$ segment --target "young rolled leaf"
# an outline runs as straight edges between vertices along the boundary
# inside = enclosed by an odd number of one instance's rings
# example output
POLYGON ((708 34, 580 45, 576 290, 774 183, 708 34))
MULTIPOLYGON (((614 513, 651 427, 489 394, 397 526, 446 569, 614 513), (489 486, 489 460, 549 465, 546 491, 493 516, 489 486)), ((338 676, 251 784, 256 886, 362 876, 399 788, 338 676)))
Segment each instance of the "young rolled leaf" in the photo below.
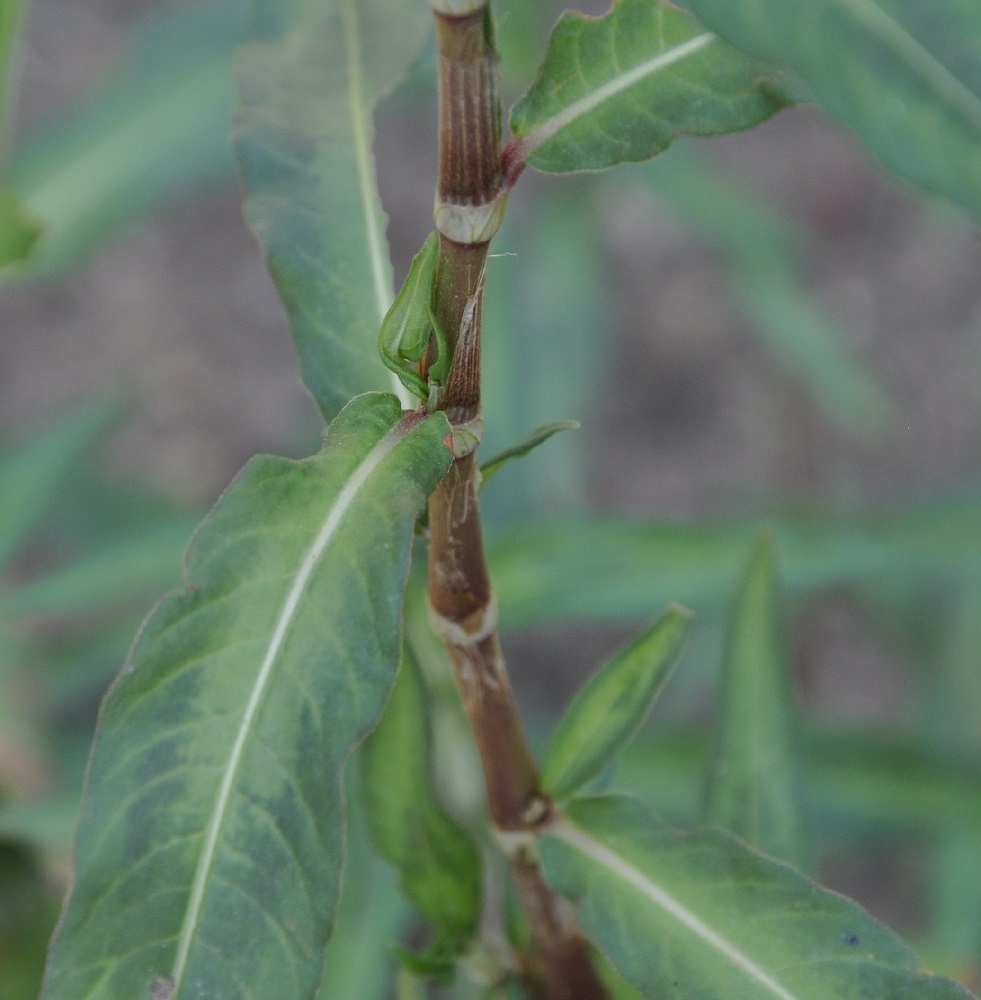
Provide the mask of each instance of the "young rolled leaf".
POLYGON ((762 856, 722 832, 708 831, 685 835, 666 828, 646 808, 632 799, 610 796, 574 801, 565 815, 541 840, 542 857, 550 882, 577 905, 583 930, 603 951, 620 973, 649 1000, 721 997, 743 1000, 822 1000, 865 997, 886 1000, 970 1000, 968 991, 950 980, 927 974, 907 946, 850 900, 820 888, 789 867, 762 856))
POLYGON ((415 366, 427 352, 433 332, 432 311, 432 300, 439 242, 438 235, 434 232, 428 238, 411 263, 408 274, 398 295, 382 321, 378 339, 378 348, 383 362, 399 379, 406 388, 423 399, 428 398, 428 384, 415 366))
POLYGON ((75 845, 75 879, 49 960, 44 1000, 112 1000, 149 997, 309 1000, 317 985, 336 906, 343 857, 344 815, 341 775, 347 756, 376 720, 395 677, 400 643, 400 614, 415 519, 450 463, 445 417, 403 418, 398 401, 391 395, 366 395, 351 402, 331 425, 322 452, 301 462, 263 456, 250 462, 200 529, 187 554, 183 587, 163 601, 141 632, 101 714, 75 845))
POLYGON ((574 12, 563 15, 553 31, 546 56, 534 84, 510 112, 512 139, 507 155, 510 169, 523 162, 545 172, 557 173, 610 167, 622 162, 646 160, 667 148, 679 134, 716 135, 745 129, 769 117, 788 102, 774 71, 728 45, 684 12, 660 0, 620 0, 604 18, 590 18, 574 12))
POLYGON ((759 0, 732 3, 727 0, 690 0, 689 6, 704 23, 744 51, 769 60, 778 60, 798 73, 829 114, 848 125, 886 166, 913 183, 948 196, 977 213, 981 212, 981 18, 981 8, 975 0, 759 0))
POLYGON ((561 719, 551 740, 542 767, 542 787, 556 800, 567 798, 607 767, 626 747, 644 721, 673 669, 692 616, 683 608, 673 607, 644 633, 602 666, 577 695, 561 719))
POLYGON ((434 793, 430 764, 431 750, 426 693, 422 677, 409 652, 404 651, 398 679, 380 722, 365 743, 361 755, 368 824, 379 852, 398 870, 403 891, 437 929, 443 941, 453 946, 465 944, 476 928, 481 898, 481 874, 479 854, 467 833, 442 811, 434 793))
POLYGON ((741 584, 731 622, 723 674, 715 755, 708 788, 705 821, 740 835, 750 846, 802 867, 807 856, 792 743, 793 712, 788 659, 783 638, 775 539, 771 533, 764 533, 758 541, 741 584))
POLYGON ((235 144, 246 191, 245 212, 268 257, 270 270, 290 319, 304 380, 328 422, 351 395, 391 384, 377 356, 377 332, 393 298, 392 279, 372 158, 372 110, 378 99, 402 80, 422 45, 432 20, 425 4, 387 0, 255 0, 255 42, 245 50, 240 61, 240 105, 236 117, 235 144))

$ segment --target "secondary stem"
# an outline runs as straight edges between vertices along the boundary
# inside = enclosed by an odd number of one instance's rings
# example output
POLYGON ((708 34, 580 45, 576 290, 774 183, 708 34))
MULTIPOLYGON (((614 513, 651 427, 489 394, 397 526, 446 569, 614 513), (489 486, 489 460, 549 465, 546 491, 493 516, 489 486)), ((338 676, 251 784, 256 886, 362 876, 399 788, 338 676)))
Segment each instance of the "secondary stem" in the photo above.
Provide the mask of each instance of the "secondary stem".
POLYGON ((510 859, 519 897, 531 931, 539 977, 546 1000, 604 1000, 606 994, 593 969, 571 905, 547 885, 535 854, 533 833, 550 814, 551 805, 541 791, 538 773, 516 710, 497 633, 497 612, 484 553, 479 506, 479 470, 474 452, 480 427, 480 344, 484 274, 488 245, 504 213, 496 58, 489 9, 479 0, 431 0, 436 19, 440 90, 440 151, 435 217, 441 240, 433 308, 453 352, 453 364, 437 406, 446 412, 454 429, 455 462, 429 503, 429 600, 432 625, 446 643, 482 764, 490 816, 510 859))

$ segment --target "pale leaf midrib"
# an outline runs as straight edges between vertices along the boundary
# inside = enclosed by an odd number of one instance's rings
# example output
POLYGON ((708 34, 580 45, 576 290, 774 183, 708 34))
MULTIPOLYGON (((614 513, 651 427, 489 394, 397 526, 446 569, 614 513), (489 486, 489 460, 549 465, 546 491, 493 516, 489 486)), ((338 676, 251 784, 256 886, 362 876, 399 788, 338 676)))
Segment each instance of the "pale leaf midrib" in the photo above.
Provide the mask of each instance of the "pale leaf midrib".
POLYGON ((221 785, 205 831, 205 839, 192 884, 191 892, 177 944, 177 951, 171 976, 175 996, 179 992, 203 906, 206 889, 216 856, 220 834, 230 803, 235 781, 249 735, 273 674, 273 670, 286 636, 298 613, 306 589, 340 523, 373 473, 403 437, 402 431, 397 427, 388 432, 368 453, 348 479, 329 508, 313 542, 304 555, 299 569, 278 616, 223 774, 221 785))
MULTIPOLYGON (((374 172, 368 123, 370 112, 364 88, 360 31, 354 0, 342 0, 341 7, 344 24, 345 46, 349 82, 348 103, 362 212, 366 236, 378 324, 380 326, 393 301, 394 295, 386 272, 387 252, 382 243, 379 221, 376 217, 374 172)), ((388 377, 392 388, 405 408, 414 405, 414 400, 394 373, 389 372, 388 377)))
POLYGON ((582 829, 563 819, 550 829, 550 833, 599 864, 640 892, 653 904, 683 925, 771 995, 779 1000, 801 1000, 798 996, 788 990, 755 962, 703 921, 664 889, 620 856, 582 829))
POLYGON ((833 0, 843 9, 864 25, 881 43, 910 68, 913 73, 974 123, 981 132, 981 97, 975 94, 915 37, 871 0, 833 0))
POLYGON ((601 104, 625 92, 642 80, 695 53, 718 38, 713 33, 705 32, 691 38, 640 63, 624 73, 617 76, 571 104, 527 133, 519 142, 524 159, 528 157, 541 145, 577 120, 588 114, 601 104))

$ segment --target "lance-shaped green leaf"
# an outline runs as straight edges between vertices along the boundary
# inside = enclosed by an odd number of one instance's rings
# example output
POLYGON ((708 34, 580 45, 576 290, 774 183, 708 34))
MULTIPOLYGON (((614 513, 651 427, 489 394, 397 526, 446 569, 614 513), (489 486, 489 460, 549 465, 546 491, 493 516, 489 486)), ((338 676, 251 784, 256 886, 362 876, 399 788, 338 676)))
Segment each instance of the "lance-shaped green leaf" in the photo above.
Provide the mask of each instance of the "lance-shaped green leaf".
POLYGON ((831 115, 848 125, 886 166, 917 185, 942 193, 981 213, 981 9, 975 0, 747 0, 736 5, 726 0, 690 0, 690 7, 707 25, 747 52, 772 60, 779 60, 800 74, 814 95, 831 115))
POLYGON ((25 209, 44 229, 26 259, 0 273, 0 281, 70 265, 114 229, 192 187, 231 178, 234 166, 227 138, 229 114, 234 100, 233 53, 244 37, 245 0, 203 0, 152 18, 133 40, 131 59, 95 94, 64 119, 28 139, 14 151, 9 176, 10 189, 21 198, 25 209))
POLYGON ((557 434, 563 431, 580 429, 579 421, 567 420, 552 422, 538 427, 522 441, 503 450, 495 455, 480 467, 483 486, 510 461, 526 456, 557 434))
POLYGON ((568 797, 601 772, 624 750, 646 718, 675 665, 692 616, 684 608, 673 607, 645 632, 603 665, 577 695, 561 719, 552 738, 542 766, 542 785, 556 800, 568 797))
POLYGON ((368 823, 379 852, 398 870, 403 891, 438 930, 444 940, 458 946, 465 943, 474 932, 480 908, 480 860, 474 844, 464 830, 442 811, 434 793, 430 763, 431 741, 426 693, 422 677, 410 654, 405 650, 399 677, 381 720, 366 742, 361 754, 368 823))
POLYGON ((707 796, 706 821, 736 833, 757 849, 801 866, 806 857, 792 743, 793 713, 789 680, 789 665, 783 638, 775 540, 772 533, 764 533, 758 541, 740 587, 731 622, 723 673, 716 747, 707 796))
POLYGON ((246 191, 245 212, 267 254, 270 270, 288 312, 305 382, 328 421, 353 394, 390 384, 376 350, 377 331, 393 299, 392 279, 372 158, 372 109, 379 98, 401 81, 416 56, 432 21, 425 4, 386 0, 254 0, 256 41, 245 49, 240 62, 240 106, 236 117, 235 144, 246 191))
POLYGON ((188 551, 183 585, 149 618, 102 710, 75 845, 76 876, 49 962, 45 1000, 113 1000, 134 997, 309 1000, 316 990, 336 904, 345 837, 341 774, 347 755, 375 722, 395 678, 400 641, 400 614, 415 519, 449 464, 446 418, 403 418, 398 401, 391 395, 366 395, 351 402, 331 425, 322 452, 302 462, 262 456, 250 462, 200 529, 188 551))
POLYGON ((578 800, 540 842, 546 873, 556 888, 577 904, 583 929, 627 980, 650 1000, 722 997, 744 1000, 822 1000, 865 997, 888 1000, 969 1000, 969 992, 952 981, 924 973, 916 956, 902 942, 854 903, 820 888, 788 866, 757 854, 723 832, 709 831, 685 835, 666 828, 641 804, 619 796, 578 800))
POLYGON ((508 155, 516 163, 525 162, 540 170, 556 173, 609 167, 623 162, 645 160, 664 150, 678 134, 715 135, 748 128, 767 118, 787 102, 773 70, 742 54, 683 12, 659 0, 620 0, 606 17, 595 19, 575 13, 564 14, 554 29, 544 62, 530 90, 511 111, 510 122, 513 138, 508 155))

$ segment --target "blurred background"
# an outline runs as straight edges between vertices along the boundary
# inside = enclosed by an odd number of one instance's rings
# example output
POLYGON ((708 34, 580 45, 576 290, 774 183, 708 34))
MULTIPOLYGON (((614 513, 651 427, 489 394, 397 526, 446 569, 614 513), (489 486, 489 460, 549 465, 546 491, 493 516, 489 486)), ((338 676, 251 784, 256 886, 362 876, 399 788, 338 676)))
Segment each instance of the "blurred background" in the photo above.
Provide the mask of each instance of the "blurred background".
MULTIPOLYGON (((925 525, 918 575, 856 584, 854 574, 789 589, 788 645, 799 711, 813 734, 813 787, 829 834, 819 847, 818 872, 919 945, 936 967, 977 985, 981 961, 981 362, 981 228, 954 209, 916 194, 881 171, 849 134, 809 107, 790 108, 747 134, 678 145, 658 161, 585 178, 521 177, 488 273, 486 452, 495 452, 548 420, 577 419, 583 428, 552 440, 529 462, 509 466, 484 494, 488 526, 505 551, 513 525, 596 516, 719 525, 821 516, 848 528, 829 560, 847 564, 855 524, 925 525), (891 797, 874 816, 859 804, 886 786, 891 797)), ((178 574, 181 551, 196 521, 253 453, 310 454, 323 432, 315 406, 301 386, 287 326, 258 245, 246 228, 228 139, 235 47, 245 35, 244 1, 175 4, 129 0, 33 0, 19 57, 20 83, 9 109, 6 180, 44 227, 26 261, 0 270, 0 997, 35 996, 42 953, 66 878, 68 839, 96 709, 140 619, 178 574)), ((412 82, 379 109, 376 153, 397 282, 430 228, 435 165, 434 76, 430 52, 412 82)), ((639 613, 535 613, 515 614, 507 647, 516 687, 532 718, 548 719, 592 667, 636 628, 639 613)), ((654 720, 667 733, 710 725, 729 593, 684 582, 704 624, 654 720)), ((498 5, 505 109, 529 83, 559 5, 505 0, 498 5)), ((668 779, 691 785, 691 758, 651 743, 668 779)), ((692 803, 670 786, 663 809, 689 822, 692 803)))

